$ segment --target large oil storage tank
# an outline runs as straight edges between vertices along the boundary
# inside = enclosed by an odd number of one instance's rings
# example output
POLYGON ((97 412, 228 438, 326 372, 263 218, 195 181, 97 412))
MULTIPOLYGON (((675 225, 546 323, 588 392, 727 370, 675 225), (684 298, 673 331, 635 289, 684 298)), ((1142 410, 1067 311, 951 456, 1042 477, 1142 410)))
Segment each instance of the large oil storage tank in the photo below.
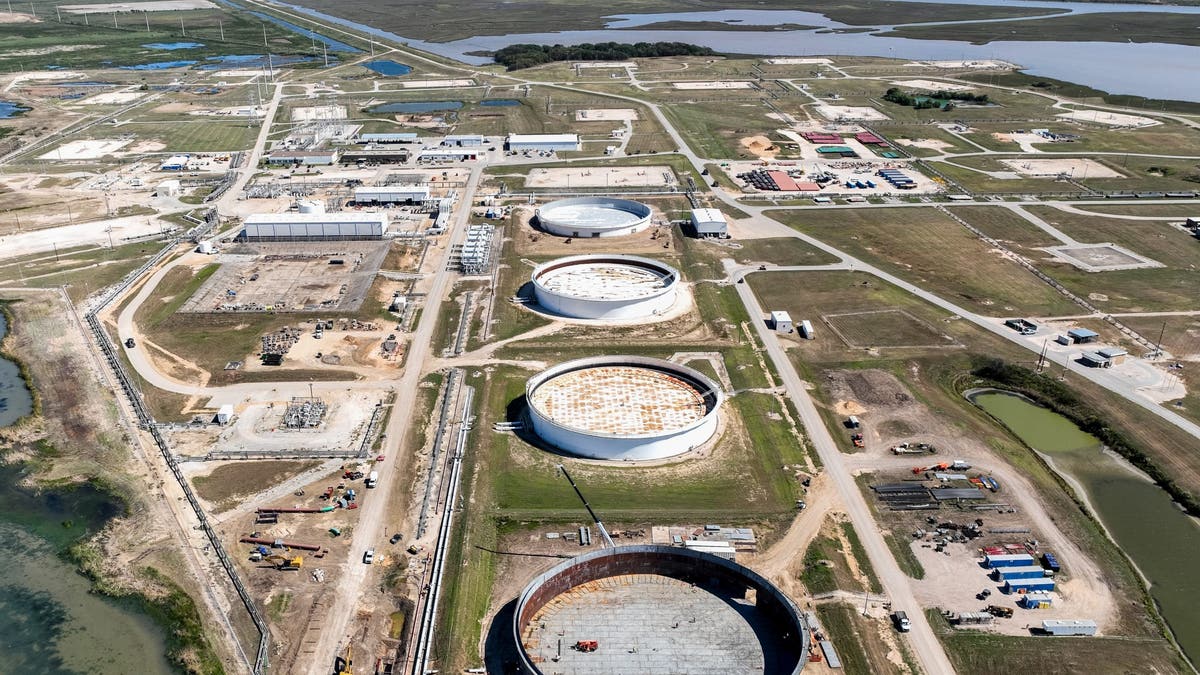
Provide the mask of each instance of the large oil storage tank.
POLYGON ((527 675, 636 673, 640 675, 674 675, 678 673, 720 673, 724 675, 797 675, 805 666, 810 634, 794 603, 768 580, 740 564, 699 551, 661 545, 635 545, 603 549, 569 559, 535 578, 518 598, 510 629, 516 656, 502 665, 503 672, 527 675))
POLYGON ((719 386, 699 371, 661 359, 633 356, 602 356, 569 361, 544 371, 527 382, 526 397, 532 428, 541 440, 558 449, 583 457, 608 460, 655 460, 682 454, 708 442, 718 430, 718 412, 723 396, 719 386))
POLYGON ((580 255, 556 259, 538 266, 531 277, 538 305, 549 313, 580 319, 631 320, 649 318, 669 310, 676 302, 679 274, 676 269, 652 259, 628 255, 580 255))
POLYGON ((624 236, 644 230, 650 225, 652 211, 649 206, 635 201, 605 197, 583 197, 553 201, 537 209, 536 215, 539 226, 546 231, 560 236, 582 238, 624 236))

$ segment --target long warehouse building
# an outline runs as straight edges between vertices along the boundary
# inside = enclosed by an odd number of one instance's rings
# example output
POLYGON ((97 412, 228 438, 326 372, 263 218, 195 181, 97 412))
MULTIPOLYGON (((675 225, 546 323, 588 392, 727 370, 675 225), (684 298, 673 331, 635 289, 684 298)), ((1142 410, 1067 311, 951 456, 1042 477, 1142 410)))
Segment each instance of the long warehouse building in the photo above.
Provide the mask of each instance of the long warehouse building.
POLYGON ((354 188, 354 200, 356 204, 385 203, 392 203, 401 204, 405 203, 420 204, 428 200, 430 196, 430 190, 429 186, 407 185, 395 185, 397 186, 376 187, 364 186, 354 188))
POLYGON ((308 213, 254 214, 247 216, 244 222, 244 238, 248 241, 268 242, 273 241, 324 241, 347 240, 381 240, 389 227, 387 214, 379 212, 340 212, 335 213, 308 213))
POLYGON ((533 151, 575 151, 580 149, 580 140, 578 134, 510 134, 506 140, 507 149, 514 152, 533 151))

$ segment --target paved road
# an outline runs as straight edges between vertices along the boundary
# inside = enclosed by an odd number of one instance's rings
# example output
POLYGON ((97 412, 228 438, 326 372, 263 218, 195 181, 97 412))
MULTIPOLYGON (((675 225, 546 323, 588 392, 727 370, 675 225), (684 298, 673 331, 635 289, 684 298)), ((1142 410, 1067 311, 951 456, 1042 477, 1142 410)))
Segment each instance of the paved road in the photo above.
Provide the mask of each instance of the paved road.
POLYGON ((789 396, 795 404, 803 424, 859 536, 886 594, 891 598, 894 609, 906 611, 913 624, 908 637, 916 657, 927 675, 952 675, 954 670, 912 592, 908 579, 900 569, 878 528, 862 494, 843 462, 843 457, 813 403, 803 382, 779 343, 777 336, 766 327, 763 312, 748 283, 735 283, 735 287, 748 312, 789 396))
POLYGON ((447 269, 445 255, 450 249, 449 242, 459 241, 469 220, 470 206, 482 172, 482 166, 476 166, 472 171, 455 213, 453 226, 448 234, 442 257, 432 259, 438 270, 434 277, 426 299, 426 308, 413 336, 405 370, 398 383, 392 411, 384 431, 386 435, 382 449, 388 460, 376 467, 380 472, 378 487, 365 493, 351 548, 342 572, 333 588, 320 638, 315 648, 316 658, 306 665, 308 675, 328 675, 339 644, 348 639, 347 632, 360 598, 369 591, 364 585, 370 568, 360 562, 365 549, 383 544, 382 532, 390 498, 410 476, 406 473, 414 464, 411 459, 417 448, 401 448, 406 428, 413 422, 423 365, 431 355, 431 344, 439 313, 439 308, 455 274, 447 269))

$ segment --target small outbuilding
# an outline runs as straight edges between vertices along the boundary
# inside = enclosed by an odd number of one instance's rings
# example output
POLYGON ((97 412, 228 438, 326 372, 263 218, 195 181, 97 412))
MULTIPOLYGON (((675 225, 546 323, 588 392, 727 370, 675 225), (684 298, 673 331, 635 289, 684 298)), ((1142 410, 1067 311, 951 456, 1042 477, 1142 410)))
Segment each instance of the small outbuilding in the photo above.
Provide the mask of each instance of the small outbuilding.
POLYGON ((724 215, 720 210, 713 208, 699 208, 691 210, 691 222, 697 237, 705 238, 709 237, 728 238, 728 230, 727 221, 724 215))
POLYGON ((1058 636, 1092 636, 1096 635, 1098 628, 1096 622, 1091 620, 1050 619, 1042 621, 1042 631, 1047 634, 1058 636))
POLYGON ((1084 328, 1076 328, 1068 331, 1068 337, 1076 344, 1084 344, 1093 342, 1100 336, 1097 332, 1084 328))
POLYGON ((1128 355, 1128 351, 1118 347, 1109 347, 1097 351, 1097 353, 1106 360, 1109 366, 1122 364, 1128 355))
POLYGON ((1079 357, 1079 362, 1086 366, 1094 368, 1106 368, 1111 366, 1108 360, 1097 352, 1082 352, 1079 357))
POLYGON ((771 324, 773 329, 779 333, 791 333, 794 329, 793 321, 788 312, 784 311, 771 311, 771 324))
POLYGON ((220 407, 216 416, 216 420, 218 424, 223 426, 228 424, 232 420, 234 413, 233 405, 229 404, 225 404, 220 407))
POLYGON ((181 181, 177 179, 171 179, 159 183, 155 191, 155 195, 159 197, 178 197, 181 192, 181 181))

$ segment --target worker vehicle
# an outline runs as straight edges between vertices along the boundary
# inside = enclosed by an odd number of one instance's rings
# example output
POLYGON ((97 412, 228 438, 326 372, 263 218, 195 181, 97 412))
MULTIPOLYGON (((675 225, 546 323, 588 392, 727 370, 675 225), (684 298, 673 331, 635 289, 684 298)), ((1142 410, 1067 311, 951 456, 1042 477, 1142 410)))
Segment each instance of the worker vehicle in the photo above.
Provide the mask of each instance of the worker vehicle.
POLYGON ((395 544, 403 539, 403 533, 395 533, 389 540, 391 544, 395 544))
POLYGON ((365 486, 368 488, 375 488, 377 484, 378 480, 378 471, 371 471, 367 477, 365 481, 365 486))
POLYGON ((898 631, 903 632, 909 632, 911 629, 911 622, 904 611, 897 611, 892 614, 892 620, 898 631))
POLYGON ((851 435, 851 440, 854 447, 862 448, 865 444, 863 434, 859 433, 851 435))
POLYGON ((998 618, 1011 618, 1014 613, 1012 608, 992 605, 986 608, 985 611, 998 618))
POLYGON ((598 648, 598 641, 594 640, 578 640, 573 647, 575 650, 586 653, 595 652, 598 648))
POLYGON ((369 565, 373 563, 375 552, 375 548, 369 548, 364 552, 363 559, 363 563, 369 565))
POLYGON ((130 348, 130 349, 134 348, 136 344, 134 338, 131 337, 126 339, 124 343, 126 348, 130 348))

